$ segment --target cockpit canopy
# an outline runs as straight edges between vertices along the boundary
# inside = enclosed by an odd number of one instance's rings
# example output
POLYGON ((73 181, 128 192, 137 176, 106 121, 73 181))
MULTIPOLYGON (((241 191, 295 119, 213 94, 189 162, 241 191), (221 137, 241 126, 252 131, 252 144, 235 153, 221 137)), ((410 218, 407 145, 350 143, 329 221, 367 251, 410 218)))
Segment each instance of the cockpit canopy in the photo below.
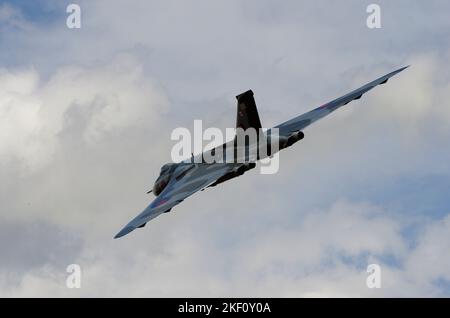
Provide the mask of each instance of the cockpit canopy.
POLYGON ((161 168, 160 172, 160 176, 164 175, 170 172, 172 172, 170 171, 174 169, 170 169, 175 165, 172 163, 166 163, 168 164, 164 164, 161 168))
POLYGON ((155 182, 152 190, 155 196, 159 195, 162 192, 169 182, 172 174, 176 167, 176 164, 172 163, 169 163, 162 166, 160 171, 160 175, 159 176, 155 182))

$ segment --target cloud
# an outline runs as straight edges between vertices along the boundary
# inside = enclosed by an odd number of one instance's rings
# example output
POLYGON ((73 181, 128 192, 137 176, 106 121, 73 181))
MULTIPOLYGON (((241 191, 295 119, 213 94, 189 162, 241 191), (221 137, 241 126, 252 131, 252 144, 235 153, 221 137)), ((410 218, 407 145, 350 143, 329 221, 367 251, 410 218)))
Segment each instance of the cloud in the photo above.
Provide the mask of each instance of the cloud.
MULTIPOLYGON (((250 234, 239 231, 240 239, 224 245, 222 234, 213 224, 209 229, 198 228, 200 216, 191 215, 195 222, 176 222, 171 224, 172 232, 165 233, 154 226, 146 236, 150 236, 152 243, 143 245, 135 238, 132 251, 124 241, 118 245, 102 242, 103 248, 99 248, 99 242, 78 252, 72 256, 82 267, 82 287, 79 291, 65 288, 65 267, 39 263, 21 277, 19 282, 1 290, 5 296, 18 296, 54 295, 63 296, 199 296, 276 296, 299 297, 359 296, 415 296, 442 295, 443 291, 435 281, 440 278, 448 279, 445 273, 448 263, 442 252, 446 247, 441 234, 448 230, 448 218, 431 222, 419 237, 416 246, 407 249, 407 239, 403 234, 404 226, 401 221, 390 218, 378 207, 364 203, 357 203, 343 200, 324 210, 313 210, 303 214, 304 218, 286 226, 275 225, 267 231, 257 231, 250 234), (382 273, 382 288, 374 290, 366 288, 366 266, 371 263, 381 264, 382 273), (132 282, 132 288, 125 282, 132 282), (392 263, 391 257, 397 260, 392 263)), ((237 220, 220 224, 224 230, 232 232, 237 220)))
POLYGON ((2 229, 0 232, 0 249, 2 252, 2 269, 14 275, 20 275, 25 273, 29 270, 45 266, 50 263, 60 266, 66 265, 62 260, 73 259, 81 250, 81 244, 80 239, 73 235, 69 234, 59 227, 51 224, 32 220, 29 222, 7 222, 2 224, 2 229), (10 237, 15 237, 14 244, 10 242, 10 237))
POLYGON ((417 246, 408 259, 405 267, 406 267, 407 272, 412 273, 415 281, 422 284, 437 283, 440 278, 450 283, 450 276, 448 272, 448 269, 450 265, 450 258, 446 257, 450 242, 450 218, 448 215, 438 222, 432 223, 426 225, 424 232, 417 244, 417 246))
POLYGON ((106 134, 118 132, 131 126, 156 125, 160 114, 168 108, 167 98, 155 82, 145 77, 138 62, 127 56, 120 56, 108 64, 89 68, 70 66, 57 70, 48 81, 41 81, 35 69, 16 71, 3 70, 0 75, 0 117, 2 129, 0 154, 10 160, 18 160, 31 169, 49 162, 59 146, 60 136, 74 121, 73 117, 82 116, 86 121, 78 132, 88 144, 94 144, 106 134))
POLYGON ((26 26, 26 22, 23 17, 20 10, 15 7, 10 5, 6 3, 2 3, 0 6, 0 25, 4 28, 9 28, 7 27, 16 28, 23 28, 26 26))
POLYGON ((280 228, 276 231, 266 232, 263 239, 258 237, 250 243, 248 248, 243 248, 242 253, 249 261, 249 270, 261 270, 270 265, 276 264, 278 259, 286 265, 291 261, 287 257, 292 258, 293 270, 303 266, 307 269, 312 269, 319 264, 329 262, 336 257, 357 257, 365 253, 373 255, 387 255, 395 251, 396 255, 402 254, 404 247, 400 234, 400 227, 392 220, 383 216, 382 212, 378 208, 365 204, 357 204, 345 201, 337 201, 330 209, 323 211, 312 211, 303 216, 301 221, 288 229, 280 228))
POLYGON ((448 295, 447 281, 448 211, 447 203, 449 108, 445 106, 449 96, 450 81, 443 65, 448 65, 449 49, 444 40, 449 19, 430 22, 441 4, 432 1, 425 14, 421 5, 413 5, 406 15, 403 4, 382 3, 384 29, 373 32, 365 28, 365 7, 358 2, 341 6, 294 2, 281 5, 275 2, 179 3, 133 2, 125 6, 119 1, 81 2, 83 21, 81 30, 68 30, 62 17, 50 24, 38 17, 30 20, 13 5, 0 8, 0 23, 8 26, 8 32, 0 41, 16 53, 4 55, 0 81, 0 193, 3 241, 0 251, 9 260, 0 267, 1 296, 413 296, 448 295), (263 176, 253 172, 187 199, 183 205, 121 240, 112 240, 113 235, 152 200, 147 194, 161 165, 170 159, 170 131, 178 126, 191 127, 193 119, 204 118, 205 124, 233 125, 235 113, 234 96, 251 87, 255 92, 264 127, 275 124, 313 108, 406 63, 413 67, 307 130, 305 140, 282 153, 280 171, 274 176, 263 176), (82 289, 70 290, 65 287, 66 265, 79 262, 83 271, 82 289), (376 262, 382 266, 382 290, 370 290, 365 286, 367 264, 376 262), (11 27, 14 20, 26 23, 26 27, 11 27), (442 197, 443 204, 434 205, 435 197, 442 197), (430 192, 422 188, 432 183, 430 192))

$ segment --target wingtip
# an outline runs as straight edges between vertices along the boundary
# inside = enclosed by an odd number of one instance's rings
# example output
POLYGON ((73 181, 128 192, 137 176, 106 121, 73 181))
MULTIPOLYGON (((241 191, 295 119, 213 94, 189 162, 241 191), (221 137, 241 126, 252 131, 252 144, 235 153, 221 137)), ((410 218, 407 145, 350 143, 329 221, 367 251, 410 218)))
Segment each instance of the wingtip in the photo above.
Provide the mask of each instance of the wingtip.
POLYGON ((406 66, 405 66, 394 71, 386 75, 387 78, 389 78, 403 71, 411 66, 412 65, 408 65, 406 66))
POLYGON ((410 67, 412 65, 407 65, 403 67, 398 70, 398 72, 400 72, 410 67))

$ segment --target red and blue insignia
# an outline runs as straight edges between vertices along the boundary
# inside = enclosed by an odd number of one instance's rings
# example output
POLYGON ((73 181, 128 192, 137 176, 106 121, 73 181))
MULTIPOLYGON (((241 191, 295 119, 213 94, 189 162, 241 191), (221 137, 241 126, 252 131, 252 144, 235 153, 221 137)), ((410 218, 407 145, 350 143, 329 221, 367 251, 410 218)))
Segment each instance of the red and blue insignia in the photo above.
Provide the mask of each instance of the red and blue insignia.
POLYGON ((153 202, 152 204, 152 208, 155 208, 160 206, 168 202, 168 199, 162 198, 164 199, 162 199, 158 201, 153 202))

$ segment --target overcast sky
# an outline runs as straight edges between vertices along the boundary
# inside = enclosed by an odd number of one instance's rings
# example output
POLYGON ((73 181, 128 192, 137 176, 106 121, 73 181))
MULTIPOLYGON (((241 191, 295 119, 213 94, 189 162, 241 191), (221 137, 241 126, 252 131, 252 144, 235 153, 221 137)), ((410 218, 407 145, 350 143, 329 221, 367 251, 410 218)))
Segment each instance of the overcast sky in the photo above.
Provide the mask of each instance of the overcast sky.
POLYGON ((0 1, 0 231, 0 296, 295 296, 450 296, 450 145, 450 26, 448 1, 260 1, 75 1, 81 6, 82 29, 66 28, 66 7, 71 1, 15 1, 0 1), (171 131, 178 127, 192 128, 194 119, 203 119, 204 126, 233 127, 236 113, 235 95, 252 88, 264 127, 270 127, 318 106, 395 69, 409 64, 413 66, 376 89, 305 130, 305 139, 282 153, 279 173, 261 176, 256 168, 244 176, 198 194, 124 238, 113 241, 113 236, 154 198, 145 194, 152 186, 161 165, 170 161, 171 131), (66 266, 75 263, 82 267, 82 288, 66 288, 66 266), (382 288, 368 289, 366 267, 373 262, 381 266, 382 288), (373 2, 380 5, 382 29, 368 29, 366 7, 373 2))

